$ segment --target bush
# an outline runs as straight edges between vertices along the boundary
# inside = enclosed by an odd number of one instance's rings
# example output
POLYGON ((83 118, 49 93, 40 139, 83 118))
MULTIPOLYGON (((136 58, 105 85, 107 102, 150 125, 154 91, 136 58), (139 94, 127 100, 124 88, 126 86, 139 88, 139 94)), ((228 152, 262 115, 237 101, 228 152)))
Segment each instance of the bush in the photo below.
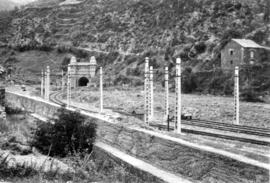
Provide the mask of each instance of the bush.
POLYGON ((206 46, 204 42, 200 42, 196 44, 195 47, 197 53, 200 54, 205 52, 207 46, 206 46))
POLYGON ((194 74, 192 73, 192 69, 188 67, 188 68, 185 69, 183 73, 183 80, 182 89, 184 93, 191 93, 197 89, 196 79, 194 74))
POLYGON ((38 149, 43 153, 53 156, 57 155, 63 157, 69 154, 80 153, 84 152, 89 153, 92 151, 92 147, 96 136, 96 124, 92 121, 86 121, 85 117, 78 112, 72 112, 68 111, 63 107, 58 110, 56 114, 57 118, 50 121, 50 123, 45 123, 43 122, 39 124, 35 133, 34 138, 32 142, 32 146, 34 146, 38 149))
POLYGON ((241 98, 243 101, 250 102, 264 102, 263 100, 259 98, 259 93, 256 92, 251 89, 247 89, 247 90, 241 93, 241 98))

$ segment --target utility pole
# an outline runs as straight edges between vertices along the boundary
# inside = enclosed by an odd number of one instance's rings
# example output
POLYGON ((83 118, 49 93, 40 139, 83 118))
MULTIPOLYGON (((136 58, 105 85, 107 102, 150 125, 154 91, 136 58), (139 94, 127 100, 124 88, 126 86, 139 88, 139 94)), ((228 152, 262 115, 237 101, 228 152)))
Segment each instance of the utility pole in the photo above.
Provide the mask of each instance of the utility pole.
POLYGON ((64 71, 62 69, 62 76, 61 80, 62 78, 61 85, 61 90, 64 91, 65 82, 64 81, 64 71))
POLYGON ((150 83, 150 95, 149 97, 150 101, 149 99, 150 104, 149 106, 150 108, 149 107, 150 111, 149 109, 150 113, 150 117, 152 121, 154 117, 154 93, 153 78, 153 66, 150 66, 150 81, 149 79, 150 83))
POLYGON ((42 69, 41 74, 41 96, 43 99, 44 95, 44 73, 42 69))
POLYGON ((71 101, 71 89, 70 74, 70 66, 68 66, 68 71, 67 76, 68 74, 67 79, 67 107, 70 107, 71 101))
POLYGON ((103 111, 103 70, 101 66, 100 68, 100 113, 104 112, 103 111))
POLYGON ((176 113, 175 120, 175 124, 176 132, 180 134, 181 132, 181 106, 182 108, 181 103, 181 59, 179 58, 177 58, 176 63, 176 85, 175 83, 176 87, 176 110, 175 108, 176 113))
POLYGON ((145 123, 148 124, 149 124, 149 59, 147 56, 145 59, 145 75, 144 88, 145 102, 144 106, 145 104, 144 108, 145 112, 145 123))
POLYGON ((237 125, 241 124, 239 122, 239 106, 240 108, 239 101, 239 67, 237 66, 235 67, 234 84, 234 102, 235 106, 234 110, 235 108, 234 113, 235 113, 234 117, 234 121, 236 125, 237 125))
POLYGON ((49 101, 50 93, 50 67, 48 66, 47 65, 46 72, 45 87, 45 100, 49 101))
POLYGON ((164 119, 164 123, 165 125, 168 118, 169 114, 169 78, 168 67, 165 67, 165 110, 164 119))

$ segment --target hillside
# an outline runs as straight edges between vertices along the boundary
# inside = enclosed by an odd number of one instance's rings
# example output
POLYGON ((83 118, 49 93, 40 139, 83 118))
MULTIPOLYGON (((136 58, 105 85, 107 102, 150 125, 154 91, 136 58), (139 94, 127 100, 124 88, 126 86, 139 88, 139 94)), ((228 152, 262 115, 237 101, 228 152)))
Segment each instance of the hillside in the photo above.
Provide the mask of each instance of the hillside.
POLYGON ((165 65, 169 65, 170 69, 173 68, 173 60, 180 56, 185 67, 191 67, 193 72, 208 71, 220 66, 220 49, 232 38, 244 38, 251 39, 262 45, 270 46, 269 0, 236 0, 234 5, 233 1, 211 0, 106 0, 96 0, 74 1, 46 0, 35 4, 17 12, 12 21, 12 37, 6 42, 17 51, 38 50, 52 51, 56 49, 59 53, 70 52, 83 60, 93 54, 97 56, 100 64, 104 66, 106 71, 110 72, 113 76, 113 80, 121 81, 124 77, 126 81, 139 77, 142 78, 143 66, 143 59, 146 55, 151 57, 151 63, 158 70, 157 79, 160 80, 165 65))

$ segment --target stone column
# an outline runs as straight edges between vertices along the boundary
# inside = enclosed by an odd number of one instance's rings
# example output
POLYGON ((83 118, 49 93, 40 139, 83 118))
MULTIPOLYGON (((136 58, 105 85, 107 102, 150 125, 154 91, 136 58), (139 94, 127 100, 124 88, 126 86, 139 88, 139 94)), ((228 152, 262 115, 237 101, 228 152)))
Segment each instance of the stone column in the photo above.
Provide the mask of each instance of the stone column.
POLYGON ((181 103, 181 59, 179 58, 177 58, 176 63, 176 85, 175 83, 176 91, 176 107, 175 112, 176 110, 175 121, 175 126, 176 132, 180 134, 181 132, 181 106, 182 108, 181 103))
POLYGON ((44 73, 42 69, 41 74, 41 97, 44 98, 44 73))
POLYGON ((235 77, 234 81, 235 79, 234 84, 234 113, 235 113, 234 117, 234 121, 236 125, 237 125, 241 124, 239 122, 239 105, 240 107, 239 102, 239 68, 237 67, 235 67, 235 74, 234 79, 235 77))
POLYGON ((165 109, 164 120, 164 124, 168 124, 166 122, 168 118, 169 114, 169 78, 168 67, 165 67, 165 109))
POLYGON ((145 72, 144 87, 144 95, 145 99, 143 100, 145 100, 144 107, 144 111, 145 117, 144 115, 145 121, 146 122, 144 123, 149 124, 149 114, 148 116, 149 112, 148 113, 149 109, 149 59, 147 56, 145 59, 145 72))
POLYGON ((100 113, 104 112, 103 111, 103 70, 101 66, 100 68, 100 113))
POLYGON ((153 120, 154 116, 154 92, 153 77, 153 66, 150 66, 150 81, 149 79, 150 83, 150 94, 149 99, 150 103, 149 107, 151 108, 149 108, 150 114, 150 119, 153 120))

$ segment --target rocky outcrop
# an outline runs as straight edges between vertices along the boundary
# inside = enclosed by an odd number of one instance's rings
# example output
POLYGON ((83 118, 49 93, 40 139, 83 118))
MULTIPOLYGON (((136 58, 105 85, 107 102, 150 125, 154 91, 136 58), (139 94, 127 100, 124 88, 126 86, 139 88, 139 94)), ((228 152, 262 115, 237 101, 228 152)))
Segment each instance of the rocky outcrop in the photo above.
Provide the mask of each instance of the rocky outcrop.
POLYGON ((7 165, 7 169, 13 169, 17 167, 19 167, 30 168, 38 172, 47 173, 54 172, 60 174, 64 174, 75 173, 75 170, 62 162, 56 159, 47 156, 41 155, 36 155, 32 154, 26 155, 15 155, 7 151, 0 150, 0 159, 1 163, 5 163, 7 165))

